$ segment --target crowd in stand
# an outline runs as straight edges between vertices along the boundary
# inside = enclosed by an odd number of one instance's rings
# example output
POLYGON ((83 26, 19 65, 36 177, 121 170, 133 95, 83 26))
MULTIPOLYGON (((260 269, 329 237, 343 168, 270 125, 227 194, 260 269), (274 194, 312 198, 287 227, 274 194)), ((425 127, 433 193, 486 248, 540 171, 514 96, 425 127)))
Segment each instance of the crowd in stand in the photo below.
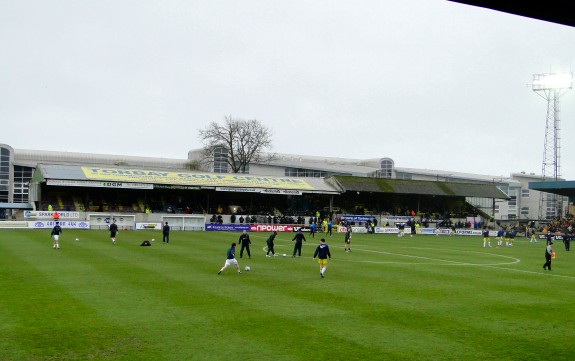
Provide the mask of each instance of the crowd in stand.
POLYGON ((571 229, 575 229, 575 216, 571 214, 567 214, 565 217, 561 217, 553 219, 549 224, 544 227, 540 227, 539 232, 545 232, 549 231, 553 233, 565 233, 568 228, 571 227, 571 229))

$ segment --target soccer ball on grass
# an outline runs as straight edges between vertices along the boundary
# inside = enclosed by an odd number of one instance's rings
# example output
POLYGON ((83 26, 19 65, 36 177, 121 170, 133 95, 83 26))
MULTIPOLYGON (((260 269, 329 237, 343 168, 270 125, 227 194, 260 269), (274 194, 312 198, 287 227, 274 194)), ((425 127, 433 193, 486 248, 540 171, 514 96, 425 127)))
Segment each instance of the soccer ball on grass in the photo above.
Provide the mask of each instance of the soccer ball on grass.
POLYGON ((249 266, 246 266, 245 269, 245 271, 249 272, 251 269, 249 266))

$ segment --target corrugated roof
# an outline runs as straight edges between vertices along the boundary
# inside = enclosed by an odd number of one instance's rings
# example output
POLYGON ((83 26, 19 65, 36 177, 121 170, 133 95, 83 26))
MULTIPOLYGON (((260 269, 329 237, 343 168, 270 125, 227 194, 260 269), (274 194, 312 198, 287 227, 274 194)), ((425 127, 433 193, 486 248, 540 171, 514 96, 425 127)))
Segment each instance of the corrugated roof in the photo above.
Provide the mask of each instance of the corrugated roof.
POLYGON ((475 197, 487 198, 508 199, 508 196, 500 190, 495 185, 487 184, 479 184, 430 181, 390 179, 341 176, 335 176, 331 178, 345 191, 373 192, 382 193, 409 194, 420 194, 442 196, 475 197))

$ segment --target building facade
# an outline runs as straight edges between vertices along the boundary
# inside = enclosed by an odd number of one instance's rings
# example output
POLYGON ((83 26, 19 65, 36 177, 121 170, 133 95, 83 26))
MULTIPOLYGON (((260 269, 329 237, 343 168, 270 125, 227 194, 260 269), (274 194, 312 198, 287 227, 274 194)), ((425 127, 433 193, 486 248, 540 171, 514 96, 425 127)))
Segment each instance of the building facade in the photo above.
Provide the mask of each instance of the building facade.
MULTIPOLYGON (((498 220, 525 220, 550 219, 558 215, 544 206, 541 198, 548 194, 529 189, 528 183, 540 180, 540 176, 523 172, 511 173, 509 177, 462 173, 451 171, 396 167, 393 160, 386 157, 371 159, 353 159, 287 154, 276 154, 271 161, 249 164, 243 171, 248 174, 282 177, 299 177, 326 178, 334 175, 412 180, 490 184, 494 184, 508 196, 510 200, 501 200, 481 198, 468 198, 467 202, 498 220)), ((114 155, 14 149, 7 144, 0 144, 0 219, 9 218, 11 210, 18 209, 34 208, 35 189, 29 185, 38 164, 80 164, 90 166, 102 166, 132 168, 144 168, 174 170, 186 170, 191 161, 204 165, 203 171, 218 173, 228 173, 230 168, 227 164, 227 151, 223 148, 215 152, 214 159, 206 162, 202 158, 202 150, 192 150, 188 152, 188 158, 176 159, 114 155)), ((569 209, 569 199, 560 196, 560 210, 569 209)))

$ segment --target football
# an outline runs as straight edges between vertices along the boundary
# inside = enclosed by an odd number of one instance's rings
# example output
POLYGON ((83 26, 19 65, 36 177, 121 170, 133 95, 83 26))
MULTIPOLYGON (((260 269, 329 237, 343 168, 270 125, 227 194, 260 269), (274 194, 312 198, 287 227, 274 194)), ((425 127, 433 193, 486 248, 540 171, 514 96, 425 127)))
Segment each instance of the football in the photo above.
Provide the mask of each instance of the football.
POLYGON ((245 271, 249 271, 248 272, 252 269, 248 266, 246 266, 245 269, 245 271))
POLYGON ((285 257, 288 255, 284 253, 282 256, 285 257))
POLYGON ((76 238, 75 241, 79 241, 79 238, 76 238))

